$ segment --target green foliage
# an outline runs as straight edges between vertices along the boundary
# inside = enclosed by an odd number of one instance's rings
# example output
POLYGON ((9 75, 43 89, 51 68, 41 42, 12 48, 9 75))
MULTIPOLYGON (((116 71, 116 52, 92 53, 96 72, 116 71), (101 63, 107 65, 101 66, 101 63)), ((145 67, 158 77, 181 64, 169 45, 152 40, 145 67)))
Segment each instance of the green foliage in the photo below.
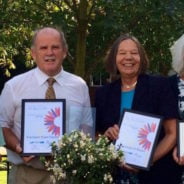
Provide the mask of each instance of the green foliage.
MULTIPOLYGON (((157 73, 161 73, 166 75, 170 68, 171 58, 169 48, 175 39, 177 39, 183 32, 183 25, 184 21, 183 17, 184 13, 182 9, 184 8, 184 2, 178 1, 162 0, 164 1, 157 0, 153 1, 143 0, 139 1, 135 0, 124 0, 110 1, 100 0, 98 6, 95 12, 95 17, 90 28, 89 40, 88 44, 91 50, 95 51, 95 56, 94 58, 101 62, 104 55, 107 50, 111 45, 114 40, 121 34, 126 33, 130 33, 137 37, 140 41, 145 47, 147 52, 150 59, 150 71, 157 73), (94 45, 94 39, 96 43, 94 45), (95 46, 96 48, 92 47, 95 46)), ((97 64, 95 59, 94 65, 97 64)), ((90 61, 90 58, 86 59, 90 61)))
POLYGON ((89 80, 91 74, 96 78, 99 76, 107 76, 104 67, 103 59, 108 49, 112 43, 120 34, 129 32, 136 36, 146 48, 150 61, 150 71, 166 75, 170 69, 171 59, 169 48, 176 39, 181 36, 183 32, 184 16, 184 1, 178 0, 156 0, 152 1, 146 0, 85 0, 81 1, 65 0, 55 0, 51 1, 45 0, 0 0, 0 12, 1 16, 0 21, 0 66, 6 75, 10 75, 10 70, 16 67, 15 64, 17 59, 21 59, 20 63, 30 67, 34 65, 31 59, 29 50, 32 31, 41 26, 54 25, 62 28, 66 35, 69 46, 69 56, 64 64, 65 69, 78 74, 89 80))
MULTIPOLYGON (((7 184, 7 171, 8 173, 7 168, 8 170, 7 163, 7 158, 3 157, 2 156, 2 160, 0 162, 0 183, 3 184, 7 184)), ((1 153, 2 155, 2 152, 1 153)))

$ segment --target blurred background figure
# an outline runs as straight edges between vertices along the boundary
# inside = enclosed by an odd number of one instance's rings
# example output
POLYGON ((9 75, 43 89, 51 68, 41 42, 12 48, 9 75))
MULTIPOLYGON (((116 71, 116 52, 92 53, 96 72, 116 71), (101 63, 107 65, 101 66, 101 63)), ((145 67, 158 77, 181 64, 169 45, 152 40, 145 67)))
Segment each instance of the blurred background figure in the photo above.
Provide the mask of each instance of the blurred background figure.
MULTIPOLYGON (((169 80, 170 82, 175 95, 176 100, 178 104, 178 108, 179 120, 184 120, 184 34, 177 40, 176 40, 170 49, 172 57, 172 64, 173 70, 177 73, 169 77, 169 80)), ((177 155, 177 148, 176 146, 173 152, 173 157, 176 162, 180 165, 184 165, 184 156, 179 158, 177 155)))

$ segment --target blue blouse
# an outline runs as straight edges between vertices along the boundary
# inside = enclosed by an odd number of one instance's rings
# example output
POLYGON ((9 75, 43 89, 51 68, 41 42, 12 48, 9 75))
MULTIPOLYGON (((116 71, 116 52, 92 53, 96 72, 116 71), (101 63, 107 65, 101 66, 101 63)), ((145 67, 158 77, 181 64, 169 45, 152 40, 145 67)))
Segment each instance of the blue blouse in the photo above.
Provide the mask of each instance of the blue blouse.
POLYGON ((135 91, 136 90, 130 90, 132 91, 121 92, 121 103, 120 112, 122 113, 124 109, 131 109, 134 95, 135 91))

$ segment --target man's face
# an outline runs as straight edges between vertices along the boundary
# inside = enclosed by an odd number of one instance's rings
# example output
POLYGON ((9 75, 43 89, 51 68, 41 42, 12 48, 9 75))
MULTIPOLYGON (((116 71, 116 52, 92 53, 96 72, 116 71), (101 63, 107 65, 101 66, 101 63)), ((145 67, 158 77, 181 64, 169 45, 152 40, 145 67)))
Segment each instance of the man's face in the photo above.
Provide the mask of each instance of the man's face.
POLYGON ((66 55, 66 49, 63 48, 61 41, 60 35, 56 30, 52 29, 46 29, 39 32, 36 38, 34 46, 31 51, 32 56, 40 70, 41 70, 45 73, 50 76, 53 76, 59 73, 62 67, 62 62, 66 55))

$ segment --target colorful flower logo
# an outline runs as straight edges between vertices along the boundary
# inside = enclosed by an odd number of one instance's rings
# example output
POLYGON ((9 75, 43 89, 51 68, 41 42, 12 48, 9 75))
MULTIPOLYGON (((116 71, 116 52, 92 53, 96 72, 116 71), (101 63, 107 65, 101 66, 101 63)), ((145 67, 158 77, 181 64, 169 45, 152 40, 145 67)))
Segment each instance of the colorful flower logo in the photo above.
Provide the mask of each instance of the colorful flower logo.
POLYGON ((152 123, 150 126, 150 124, 144 125, 144 128, 141 128, 139 131, 138 135, 139 141, 139 145, 143 145, 142 146, 145 150, 149 150, 152 142, 151 142, 153 134, 156 128, 156 123, 152 123))
POLYGON ((45 124, 43 125, 46 125, 48 130, 48 132, 50 132, 56 136, 59 136, 60 134, 60 128, 61 127, 57 126, 57 122, 56 122, 58 117, 60 116, 60 108, 55 108, 55 110, 51 109, 51 112, 50 110, 46 116, 45 116, 44 120, 45 124))

